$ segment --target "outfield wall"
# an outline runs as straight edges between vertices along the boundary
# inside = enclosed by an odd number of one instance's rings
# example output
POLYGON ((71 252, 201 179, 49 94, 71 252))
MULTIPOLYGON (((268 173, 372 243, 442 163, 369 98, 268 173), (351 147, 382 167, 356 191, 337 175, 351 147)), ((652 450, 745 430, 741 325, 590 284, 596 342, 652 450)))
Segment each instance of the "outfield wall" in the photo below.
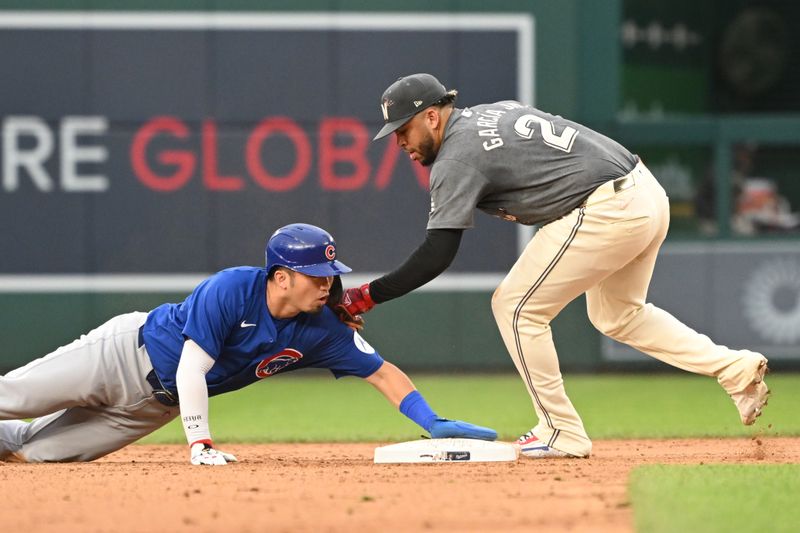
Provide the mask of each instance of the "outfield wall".
MULTIPOLYGON (((776 367, 796 367, 800 349, 800 315, 797 309, 797 296, 800 292, 800 252, 793 243, 775 242, 742 244, 727 242, 693 243, 668 243, 662 248, 648 299, 721 344, 760 351, 768 355, 776 367)), ((420 291, 382 305, 368 314, 365 336, 387 358, 408 368, 436 370, 510 371, 514 369, 494 324, 490 308, 491 288, 501 279, 492 275, 452 275, 433 282, 420 291)), ((111 277, 67 276, 53 281, 56 286, 31 290, 43 282, 34 278, 0 277, 0 308, 5 309, 0 327, 0 338, 4 339, 3 369, 11 368, 45 353, 114 315, 132 310, 146 311, 165 301, 180 301, 203 275, 199 274, 171 278, 169 285, 184 287, 180 292, 161 289, 159 277, 111 277)), ((585 371, 628 368, 653 369, 665 367, 636 351, 597 334, 587 318, 583 296, 569 305, 551 325, 563 369, 585 371)), ((346 285, 357 285, 371 278, 356 274, 345 276, 346 285)))
MULTIPOLYGON (((336 235, 341 258, 361 272, 381 273, 393 267, 423 239, 427 207, 427 171, 406 161, 391 142, 369 143, 381 120, 377 104, 381 90, 399 75, 419 71, 435 72, 447 86, 459 88, 462 103, 514 98, 533 103, 538 99, 576 109, 575 37, 580 22, 570 1, 557 11, 544 2, 510 2, 499 12, 487 13, 479 2, 452 3, 445 12, 432 12, 429 3, 404 4, 402 14, 392 2, 372 2, 368 13, 357 3, 208 2, 200 13, 192 2, 76 3, 66 12, 60 2, 0 2, 0 67, 15 74, 0 87, 2 136, 0 194, 0 249, 5 250, 0 266, 0 336, 5 342, 0 367, 11 368, 68 341, 114 314, 183 298, 195 280, 226 266, 263 262, 263 241, 276 227, 299 220, 321 225, 336 235), (548 83, 539 86, 536 79, 537 59, 548 72, 548 83)), ((481 353, 489 367, 508 366, 486 303, 494 283, 482 283, 470 293, 418 294, 378 310, 370 321, 370 334, 384 351, 419 367, 457 365, 466 350, 481 353), (395 326, 419 322, 415 331, 395 326)), ((530 231, 480 215, 477 229, 469 232, 452 272, 497 277, 510 266, 530 231)))
MULTIPOLYGON (((621 2, 518 0, 496 6, 477 1, 425 2, 369 2, 344 1, 312 2, 205 2, 200 13, 195 2, 76 2, 69 11, 54 1, 20 2, 0 0, 0 69, 12 73, 0 87, 0 225, 0 336, 3 340, 0 370, 13 368, 70 340, 115 314, 182 299, 201 277, 227 266, 262 263, 264 238, 280 225, 301 220, 327 227, 338 239, 340 257, 358 272, 345 283, 358 284, 396 266, 423 239, 428 203, 426 170, 409 163, 391 142, 368 142, 381 123, 377 102, 382 89, 401 74, 428 70, 459 91, 459 106, 511 97, 613 132, 624 140, 658 142, 659 125, 615 122, 619 97, 619 25, 621 2)), ((490 312, 490 294, 532 234, 531 230, 478 214, 448 275, 417 293, 379 307, 368 316, 367 337, 391 360, 420 369, 512 370, 490 312)), ((797 241, 781 241, 769 249, 743 244, 733 250, 708 242, 668 247, 654 279, 653 299, 721 342, 767 350, 784 361, 800 360, 800 340, 785 331, 800 330, 797 241), (743 297, 754 297, 760 307, 746 306, 743 297)), ((585 370, 643 365, 641 357, 601 338, 586 320, 583 299, 569 305, 553 325, 563 368, 585 370)), ((714 144, 727 128, 725 121, 680 129, 679 141, 706 131, 700 142, 714 144)), ((714 148, 724 156, 737 138, 729 135, 714 148)), ((780 140, 793 138, 797 123, 791 122, 780 140)), ((719 206, 730 206, 730 196, 721 193, 719 206)), ((774 133, 767 123, 755 131, 774 133)))

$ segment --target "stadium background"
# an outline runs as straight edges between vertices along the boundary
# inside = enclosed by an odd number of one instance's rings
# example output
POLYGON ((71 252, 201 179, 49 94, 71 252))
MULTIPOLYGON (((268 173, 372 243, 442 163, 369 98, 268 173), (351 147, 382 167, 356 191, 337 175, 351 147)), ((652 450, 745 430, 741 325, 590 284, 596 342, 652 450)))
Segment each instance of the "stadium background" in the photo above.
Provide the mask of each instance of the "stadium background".
MULTIPOLYGON (((672 197, 673 224, 653 281, 651 299, 721 343, 763 350, 777 367, 797 367, 800 360, 800 252, 791 214, 800 202, 796 140, 800 139, 799 42, 789 25, 800 9, 790 2, 582 1, 532 1, 488 5, 477 1, 424 2, 75 2, 67 12, 59 2, 0 2, 0 69, 9 74, 0 88, 2 135, 0 198, 0 304, 1 372, 48 352, 115 314, 182 299, 203 276, 230 265, 261 264, 264 239, 277 227, 297 220, 322 225, 337 237, 341 259, 357 270, 344 283, 353 286, 395 266, 423 239, 428 203, 424 175, 387 143, 368 143, 380 123, 379 92, 399 75, 426 70, 460 91, 459 106, 512 97, 585 123, 621 141, 643 157, 672 197), (746 209, 762 196, 784 198, 783 215, 768 224, 746 209)), ((449 274, 417 293, 379 307, 368 316, 367 338, 388 358, 408 369, 512 370, 489 311, 489 296, 531 232, 479 214, 449 274)), ((664 368, 600 337, 586 320, 583 298, 570 305, 553 325, 564 370, 664 368)))

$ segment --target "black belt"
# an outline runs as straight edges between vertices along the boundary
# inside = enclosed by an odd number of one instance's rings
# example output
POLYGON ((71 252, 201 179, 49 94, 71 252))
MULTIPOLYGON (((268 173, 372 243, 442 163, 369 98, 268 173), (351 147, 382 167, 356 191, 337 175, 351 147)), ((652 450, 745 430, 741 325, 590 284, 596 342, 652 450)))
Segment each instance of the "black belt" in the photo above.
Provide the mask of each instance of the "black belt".
MULTIPOLYGON (((159 378, 154 368, 148 374, 146 377, 146 381, 152 386, 155 399, 165 406, 172 407, 179 405, 179 401, 176 395, 164 387, 159 378)), ((140 347, 144 346, 143 330, 144 326, 139 328, 138 335, 138 346, 140 347)))
MULTIPOLYGON (((613 188, 615 194, 635 186, 635 179, 632 173, 613 180, 613 188)), ((579 207, 584 207, 587 205, 588 197, 578 206, 579 207)), ((541 224, 543 226, 558 219, 553 219, 548 221, 541 224)), ((604 182, 601 186, 605 185, 608 182, 604 182)))
POLYGON ((168 407, 174 407, 179 405, 179 401, 175 394, 163 387, 154 369, 146 376, 146 379, 153 389, 153 394, 156 400, 168 407))
POLYGON ((613 182, 614 192, 617 193, 632 187, 635 185, 634 175, 630 174, 616 179, 613 182))

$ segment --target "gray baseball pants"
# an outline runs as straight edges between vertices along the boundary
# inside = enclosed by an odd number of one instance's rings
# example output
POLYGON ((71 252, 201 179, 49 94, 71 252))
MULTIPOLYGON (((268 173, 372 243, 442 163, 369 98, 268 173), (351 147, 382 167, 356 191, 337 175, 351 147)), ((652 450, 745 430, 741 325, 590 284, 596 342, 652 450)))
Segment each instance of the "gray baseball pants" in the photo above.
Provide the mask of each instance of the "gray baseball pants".
POLYGON ((0 460, 31 462, 55 462, 90 461, 122 448, 168 423, 179 414, 179 406, 169 407, 158 402, 146 377, 153 367, 144 346, 139 346, 138 329, 146 321, 147 313, 135 312, 115 317, 75 341, 0 377, 0 460), (30 423, 18 419, 34 418, 30 423))

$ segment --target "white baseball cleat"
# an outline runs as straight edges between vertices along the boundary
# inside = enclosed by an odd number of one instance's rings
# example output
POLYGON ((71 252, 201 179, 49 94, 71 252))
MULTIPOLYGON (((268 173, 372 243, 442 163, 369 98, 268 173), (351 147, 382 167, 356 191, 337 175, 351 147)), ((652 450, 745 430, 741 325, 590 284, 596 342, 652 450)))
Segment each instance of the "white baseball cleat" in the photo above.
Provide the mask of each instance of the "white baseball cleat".
POLYGON ((517 443, 520 449, 520 454, 530 458, 574 458, 575 456, 555 449, 548 446, 540 440, 531 431, 518 438, 517 443))
POLYGON ((764 375, 768 372, 767 361, 762 359, 755 371, 753 379, 742 391, 730 395, 734 402, 739 412, 741 420, 744 425, 751 425, 755 422, 757 417, 761 415, 763 408, 768 403, 769 390, 764 380, 764 375))

